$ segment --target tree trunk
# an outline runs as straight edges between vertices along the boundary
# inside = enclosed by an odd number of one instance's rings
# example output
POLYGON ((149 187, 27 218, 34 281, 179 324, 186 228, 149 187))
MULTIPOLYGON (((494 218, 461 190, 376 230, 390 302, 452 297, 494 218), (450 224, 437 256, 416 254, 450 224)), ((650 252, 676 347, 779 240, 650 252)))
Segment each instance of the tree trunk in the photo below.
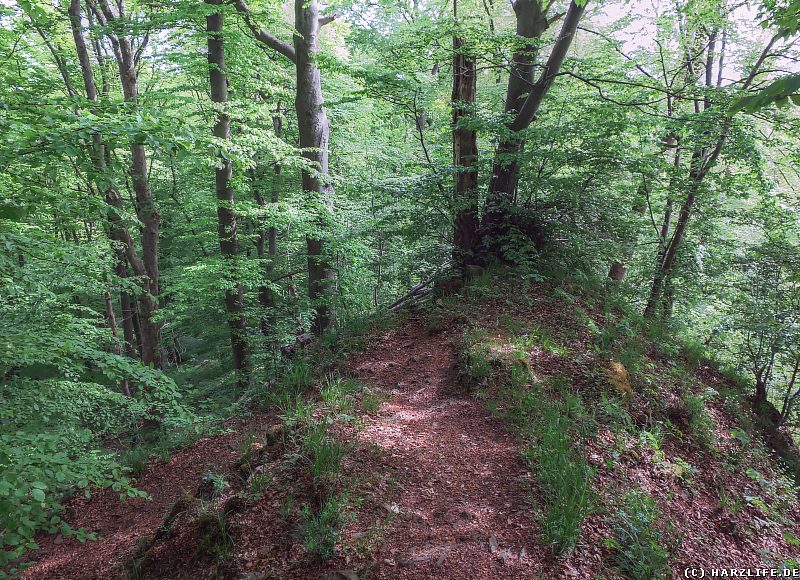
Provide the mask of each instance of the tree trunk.
MULTIPOLYGON (((268 282, 272 278, 277 254, 277 229, 271 223, 266 230, 262 228, 257 239, 257 250, 260 261, 265 262, 265 277, 268 282)), ((260 326, 263 336, 269 333, 270 320, 274 318, 271 313, 275 303, 274 293, 268 285, 264 284, 259 289, 259 302, 265 313, 262 317, 260 326)), ((275 204, 279 201, 280 187, 280 176, 282 169, 281 163, 275 161, 273 168, 273 176, 270 197, 270 203, 275 204)), ((281 107, 279 102, 273 121, 274 130, 276 137, 281 137, 282 131, 281 107)), ((255 197, 259 206, 265 207, 267 203, 261 192, 257 190, 255 197)))
MULTIPOLYGON (((638 236, 636 233, 633 238, 624 243, 621 259, 612 262, 609 270, 608 277, 617 282, 621 282, 625 278, 628 268, 629 263, 632 258, 638 240, 638 236)), ((646 182, 644 179, 637 191, 637 194, 632 206, 631 210, 634 215, 640 215, 645 212, 647 205, 647 200, 649 195, 646 182)))
MULTIPOLYGON (((477 189, 478 175, 473 165, 477 160, 478 151, 476 130, 464 126, 472 116, 476 101, 476 63, 473 57, 465 53, 465 42, 463 38, 453 37, 453 52, 452 122, 453 160, 455 170, 454 199, 457 210, 454 227, 454 262, 464 273, 466 264, 471 263, 477 239, 478 225, 477 189)), ((456 16, 456 0, 454 0, 454 16, 456 16)))
MULTIPOLYGON (((246 333, 246 319, 244 313, 242 286, 234 280, 235 265, 238 253, 236 216, 234 212, 233 190, 230 183, 232 176, 232 165, 230 159, 220 154, 215 172, 218 222, 218 234, 221 253, 228 266, 228 276, 232 278, 226 281, 225 302, 232 351, 233 365, 237 373, 237 380, 240 387, 245 387, 249 381, 249 372, 246 333)), ((230 117, 224 109, 228 97, 223 35, 223 12, 216 12, 207 16, 209 74, 212 101, 223 105, 218 111, 212 134, 218 139, 225 140, 230 139, 230 117)), ((205 0, 208 5, 221 6, 223 0, 205 0)))
MULTIPOLYGON (((139 301, 143 319, 140 336, 141 346, 141 359, 144 364, 161 368, 161 363, 158 345, 160 341, 160 324, 152 319, 157 308, 158 280, 157 248, 158 238, 158 215, 153 205, 148 185, 146 191, 151 209, 150 217, 139 215, 151 224, 145 227, 142 243, 145 259, 139 257, 135 243, 119 215, 122 208, 122 201, 116 187, 106 174, 109 153, 102 136, 98 132, 92 135, 93 141, 92 162, 98 174, 109 179, 104 195, 107 203, 115 208, 108 216, 110 227, 109 237, 114 242, 122 246, 124 253, 117 256, 117 272, 127 272, 126 259, 130 263, 141 286, 139 301)), ((97 89, 94 79, 89 56, 82 30, 80 0, 71 0, 69 8, 70 25, 83 78, 87 99, 93 102, 97 101, 97 89)), ((129 317, 123 319, 126 342, 129 338, 129 317)), ((138 188, 141 190, 141 179, 138 188)), ((142 163, 144 161, 142 148, 142 163)), ((123 303, 123 316, 125 309, 123 303)))
MULTIPOLYGON (((511 136, 500 142, 495 153, 481 232, 483 248, 488 257, 501 258, 501 239, 508 233, 512 220, 511 206, 514 200, 520 171, 519 156, 524 148, 524 142, 519 133, 530 126, 562 65, 570 47, 585 9, 585 4, 579 6, 573 0, 570 4, 558 37, 538 80, 534 84, 533 75, 537 51, 536 43, 530 42, 514 55, 506 97, 505 112, 512 116, 508 126, 511 136)), ((546 9, 538 0, 516 0, 513 4, 517 24, 516 29, 517 36, 532 40, 539 39, 550 24, 547 18, 546 9)))
MULTIPOLYGON (((132 141, 130 145, 131 161, 129 172, 134 188, 137 216, 142 225, 142 256, 139 264, 128 258, 142 286, 142 291, 139 296, 139 309, 141 329, 141 358, 143 363, 161 369, 162 365, 160 345, 161 337, 161 322, 155 320, 158 307, 159 286, 158 243, 160 224, 160 217, 156 208, 149 182, 145 149, 143 144, 132 141)), ((129 36, 122 34, 119 30, 127 16, 124 12, 124 2, 119 2, 116 8, 120 11, 116 15, 108 0, 100 0, 99 5, 100 11, 94 13, 100 18, 103 25, 116 25, 118 31, 106 33, 113 46, 115 58, 117 62, 124 99, 135 107, 138 102, 138 77, 136 67, 136 59, 129 36)))
MULTIPOLYGON (((713 148, 697 148, 693 152, 690 164, 689 179, 689 190, 680 210, 675 230, 667 245, 663 249, 663 260, 659 260, 653 279, 647 304, 644 313, 645 318, 654 318, 659 306, 664 306, 664 288, 672 272, 678 252, 685 236, 696 198, 708 173, 715 165, 726 142, 732 123, 732 117, 729 113, 722 120, 721 127, 713 148)), ((772 37, 764 48, 742 84, 741 91, 746 92, 758 74, 778 38, 778 35, 772 37)), ((695 78, 694 63, 689 49, 685 63, 690 80, 695 78)), ((707 91, 712 85, 714 75, 707 74, 703 82, 707 91)), ((668 313, 672 308, 672 298, 670 295, 666 304, 668 313)), ((700 113, 700 100, 695 98, 695 112, 700 113)), ((708 51, 714 51, 713 43, 708 43, 708 51)), ((698 52, 697 57, 701 57, 703 52, 698 52)))
POLYGON ((332 318, 326 298, 336 276, 325 254, 325 245, 322 234, 326 230, 331 211, 332 186, 328 180, 328 157, 329 125, 324 105, 319 70, 316 64, 320 24, 319 3, 315 0, 295 0, 295 29, 294 42, 297 84, 295 103, 299 134, 299 142, 303 156, 311 166, 302 170, 302 188, 308 197, 308 205, 317 215, 316 226, 319 233, 307 237, 308 272, 308 294, 314 308, 313 333, 320 336, 331 324, 332 318))

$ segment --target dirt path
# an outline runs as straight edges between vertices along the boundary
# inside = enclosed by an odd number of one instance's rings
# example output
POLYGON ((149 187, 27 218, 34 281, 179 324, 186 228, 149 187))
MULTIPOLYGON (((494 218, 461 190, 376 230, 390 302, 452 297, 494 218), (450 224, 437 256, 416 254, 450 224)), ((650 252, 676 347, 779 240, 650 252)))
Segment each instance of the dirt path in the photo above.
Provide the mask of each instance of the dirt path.
MULTIPOLYGON (((454 382, 454 350, 446 334, 430 335, 420 321, 411 319, 371 340, 365 351, 349 360, 344 370, 388 395, 377 414, 368 417, 349 461, 365 492, 355 520, 344 531, 344 543, 350 548, 320 568, 299 555, 291 527, 280 519, 277 501, 269 494, 234 521, 235 556, 225 578, 320 578, 326 571, 358 569, 360 578, 526 578, 536 576, 546 559, 537 540, 538 528, 530 501, 529 474, 520 456, 516 440, 488 412, 484 404, 462 392, 454 382), (369 548, 355 554, 352 547, 368 540, 369 548)), ((152 494, 153 500, 120 502, 112 490, 100 491, 90 499, 78 498, 69 503, 69 522, 98 533, 102 540, 81 544, 70 538, 43 537, 37 563, 23 575, 28 579, 119 578, 121 564, 129 560, 141 538, 156 532, 173 502, 194 491, 203 473, 230 465, 236 456, 238 433, 209 439, 176 454, 168 464, 153 464, 136 485, 152 494)), ((213 577, 214 571, 182 563, 177 578, 213 577)), ((165 544, 163 558, 175 562, 183 546, 165 544)), ((250 424, 250 430, 265 427, 250 424)))
MULTIPOLYGON (((482 403, 462 393, 454 383, 453 348, 445 335, 429 335, 419 321, 411 321, 382 335, 350 363, 349 371, 370 385, 390 391, 391 398, 360 435, 360 446, 378 448, 371 470, 389 482, 391 502, 382 508, 397 514, 381 542, 370 578, 522 578, 536 575, 544 558, 536 537, 538 528, 530 501, 529 474, 519 454, 517 442, 488 412, 482 403)), ((362 513, 346 535, 352 540, 365 534, 370 515, 362 513)), ((372 523, 382 516, 373 513, 372 523)))

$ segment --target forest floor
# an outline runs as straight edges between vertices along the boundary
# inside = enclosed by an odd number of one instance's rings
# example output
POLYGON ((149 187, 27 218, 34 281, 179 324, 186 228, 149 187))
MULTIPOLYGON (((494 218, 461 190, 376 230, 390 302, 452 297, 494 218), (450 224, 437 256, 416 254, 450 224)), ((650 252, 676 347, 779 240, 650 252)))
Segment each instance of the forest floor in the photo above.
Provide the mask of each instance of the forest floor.
MULTIPOLYGON (((257 414, 233 426, 232 434, 205 439, 175 454, 168 463, 153 462, 135 484, 152 498, 121 501, 113 491, 105 490, 69 501, 65 519, 74 527, 96 532, 100 539, 81 544, 73 538, 41 536, 35 564, 22 575, 28 579, 186 578, 326 578, 580 578, 617 576, 607 539, 613 534, 608 508, 595 510, 584 522, 583 541, 565 557, 555 557, 542 538, 540 501, 536 475, 523 457, 521 440, 498 413, 491 413, 486 400, 461 385, 458 365, 463 329, 456 323, 432 333, 421 315, 411 315, 382 333, 370 336, 368 346, 340 366, 342 375, 354 377, 382 402, 373 409, 358 408, 354 420, 332 426, 337 438, 350 442, 337 485, 347 515, 334 557, 322 563, 310 555, 297 528, 302 504, 314 507, 318 486, 292 461, 290 444, 276 442, 283 425, 277 413, 257 414), (227 478, 213 500, 195 500, 204 477, 214 473, 227 478), (263 493, 245 494, 256 473, 274 473, 263 493)), ((731 493, 745 496, 755 483, 740 472, 732 471, 721 456, 731 444, 723 433, 733 424, 722 407, 710 408, 719 450, 709 457, 691 445, 667 439, 658 453, 640 449, 609 428, 601 426, 586 451, 596 470, 595 486, 599 494, 612 495, 634 483, 657 498, 666 520, 675 527, 672 566, 676 578, 687 565, 760 566, 770 564, 769 557, 800 557, 800 550, 786 539, 800 535, 800 510, 796 499, 784 508, 780 526, 749 504, 724 512, 716 491, 723 476, 731 493), (697 465, 697 476, 671 473, 664 465, 697 465), (683 463, 664 460, 681 456, 683 463)), ((515 309, 530 324, 548 324, 557 332, 578 326, 570 306, 540 292, 515 309)), ((585 378, 574 357, 533 348, 528 359, 532 373, 573 375, 578 386, 585 378)), ((509 305, 494 297, 473 317, 497 342, 509 331, 501 321, 509 305)), ((572 328, 570 336, 574 352, 587 349, 587 336, 572 328)), ((707 375, 705 385, 724 380, 704 366, 697 371, 707 375)), ((767 465, 756 465, 769 476, 767 465)))

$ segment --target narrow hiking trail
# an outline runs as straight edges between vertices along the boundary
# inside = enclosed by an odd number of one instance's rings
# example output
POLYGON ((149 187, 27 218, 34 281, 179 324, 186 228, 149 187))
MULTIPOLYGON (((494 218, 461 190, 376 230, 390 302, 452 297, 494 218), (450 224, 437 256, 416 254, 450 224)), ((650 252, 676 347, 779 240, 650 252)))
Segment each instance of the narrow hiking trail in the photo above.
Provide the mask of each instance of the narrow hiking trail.
MULTIPOLYGON (((546 558, 536 539, 538 529, 530 501, 529 473, 519 454, 517 442, 487 410, 484 404, 466 395, 455 382, 454 350, 446 334, 429 334, 420 320, 410 319, 372 339, 364 351, 350 358, 341 370, 386 395, 377 414, 364 416, 365 424, 347 461, 354 477, 369 483, 358 490, 366 491, 352 521, 343 532, 344 545, 368 544, 366 551, 345 550, 323 566, 304 564, 290 527, 280 521, 275 503, 267 498, 233 520, 234 562, 223 575, 232 578, 301 578, 340 577, 338 570, 356 570, 360 578, 520 578, 535 575, 546 558)), ((37 563, 23 575, 27 579, 125 578, 123 567, 129 561, 141 540, 157 532, 172 505, 194 492, 204 472, 232 464, 243 428, 238 433, 206 439, 178 453, 167 464, 153 463, 136 484, 151 493, 152 501, 130 500, 122 503, 111 489, 98 492, 90 498, 74 498, 68 505, 68 522, 98 533, 100 541, 81 544, 71 538, 43 537, 37 563)), ((174 564, 151 577, 200 578, 202 570, 189 570, 174 564)), ((181 544, 162 546, 160 558, 181 560, 181 544)), ((272 418, 255 417, 248 421, 248 428, 265 431, 272 418)))
MULTIPOLYGON (((529 473, 519 454, 517 442, 487 410, 484 404, 463 392, 455 382, 454 352, 446 334, 430 335, 419 321, 412 320, 382 336, 349 363, 348 370, 367 384, 384 389, 392 396, 383 404, 377 417, 370 420, 359 436, 361 447, 372 446, 379 451, 367 468, 389 480, 394 490, 388 503, 381 506, 386 512, 396 514, 379 546, 374 574, 379 578, 520 578, 535 574, 542 559, 536 539, 538 526, 530 502, 529 473)), ((373 521, 361 514, 345 535, 356 540, 373 521)))

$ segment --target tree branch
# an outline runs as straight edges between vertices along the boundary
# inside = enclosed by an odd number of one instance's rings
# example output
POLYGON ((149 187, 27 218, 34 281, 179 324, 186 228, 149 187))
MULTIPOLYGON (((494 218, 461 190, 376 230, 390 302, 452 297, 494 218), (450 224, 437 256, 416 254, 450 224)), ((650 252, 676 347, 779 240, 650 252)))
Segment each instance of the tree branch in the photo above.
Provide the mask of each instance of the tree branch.
POLYGON ((290 44, 278 38, 268 31, 261 27, 253 21, 251 12, 249 7, 244 0, 233 0, 233 4, 237 11, 242 14, 245 22, 255 38, 270 48, 281 54, 296 64, 296 53, 294 47, 290 44))

